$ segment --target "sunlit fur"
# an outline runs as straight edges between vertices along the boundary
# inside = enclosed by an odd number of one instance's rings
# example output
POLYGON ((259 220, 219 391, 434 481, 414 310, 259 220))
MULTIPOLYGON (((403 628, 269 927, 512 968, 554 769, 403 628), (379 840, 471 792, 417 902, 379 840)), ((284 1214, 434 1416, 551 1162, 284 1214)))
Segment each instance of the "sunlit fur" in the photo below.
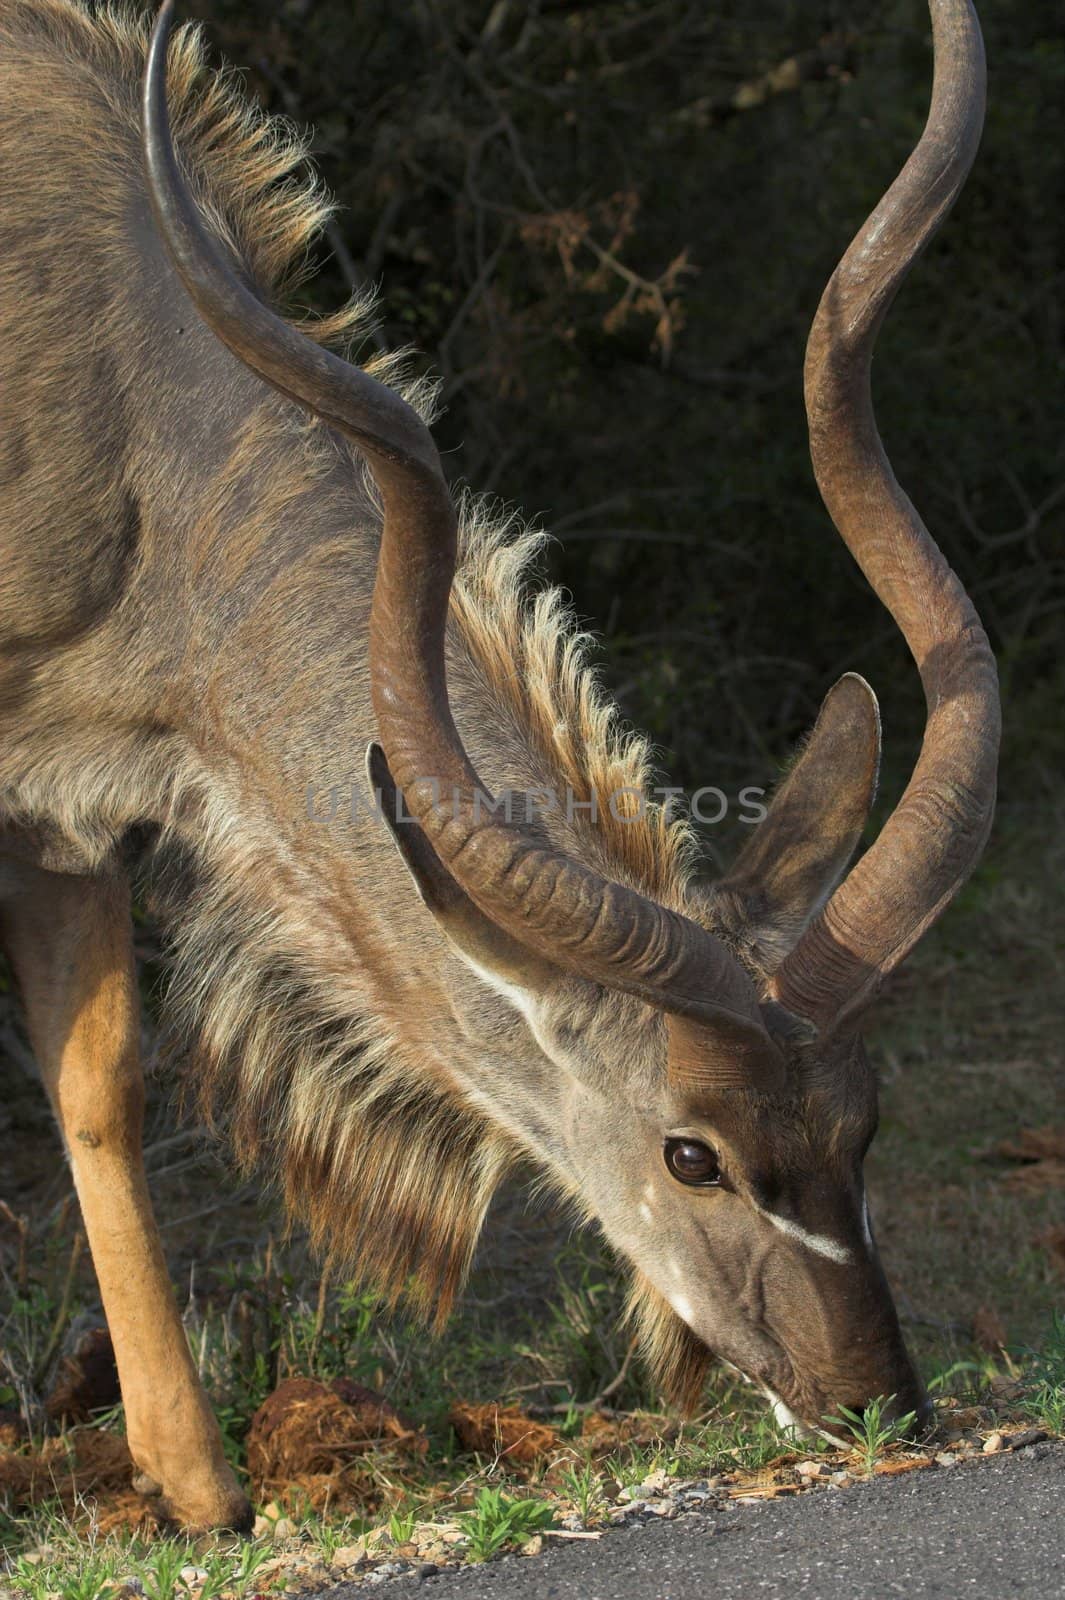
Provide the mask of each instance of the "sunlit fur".
MULTIPOLYGON (((79 850, 86 866, 103 861, 139 815, 165 818, 147 866, 173 940, 172 1023, 188 1054, 190 1097, 230 1139, 238 1161, 276 1180, 293 1215, 308 1222, 315 1240, 392 1299, 406 1292, 433 1321, 443 1318, 466 1271, 493 1190, 522 1148, 519 1135, 493 1121, 371 1003, 372 988, 351 965, 349 930, 290 840, 280 841, 245 772, 199 763, 177 739, 117 729, 104 750, 88 741, 91 697, 79 725, 32 738, 11 712, 4 813, 22 825, 43 823, 79 850)), ((628 788, 648 796, 653 777, 646 741, 625 732, 587 662, 587 646, 557 590, 529 588, 542 538, 478 499, 463 500, 462 560, 452 603, 451 695, 489 711, 487 773, 495 781, 573 791, 578 801, 628 788)), ((291 128, 252 109, 227 78, 205 68, 197 29, 182 28, 172 47, 168 89, 177 140, 210 224, 237 249, 260 292, 275 302, 291 294, 329 205, 317 184, 297 175, 305 146, 291 128)), ((133 136, 148 24, 124 7, 89 10, 71 0, 5 0, 0 17, 0 54, 36 56, 51 73, 53 104, 88 135, 46 174, 57 216, 100 167, 98 139, 119 124, 106 195, 141 182, 133 136), (107 110, 88 107, 87 84, 107 110)), ((335 494, 336 441, 271 398, 252 413, 211 489, 200 527, 206 558, 237 570, 290 512, 294 492, 321 477, 323 495, 335 494), (298 485, 278 465, 300 460, 298 485), (256 485, 252 507, 241 496, 250 474, 256 485)), ((584 813, 548 821, 560 846, 671 905, 684 905, 692 858, 689 830, 649 800, 642 815, 618 821, 604 802, 594 826, 584 813)), ((69 252, 57 256, 51 294, 28 295, 10 252, 0 264, 0 296, 19 309, 24 336, 60 359, 62 322, 83 293, 69 252)), ((638 1321, 664 1385, 690 1400, 697 1386, 698 1342, 642 1278, 633 1288, 638 1321)), ((315 338, 358 350, 369 325, 369 306, 357 299, 331 319, 300 323, 315 338)), ((429 414, 433 387, 406 379, 401 358, 376 358, 368 365, 429 414)), ((410 892, 403 938, 442 942, 410 892)), ((118 565, 100 576, 101 617, 131 576, 118 565)), ((98 460, 85 458, 102 505, 112 492, 98 460)), ((53 691, 43 678, 36 688, 44 721, 53 691)), ((356 470, 351 473, 351 503, 368 490, 356 470)), ((146 457, 145 481, 165 468, 146 457)), ((29 534, 14 530, 14 548, 28 548, 29 534)), ((130 676, 154 663, 128 658, 130 676)), ((21 181, 39 183, 38 162, 21 181)), ((167 529, 148 531, 161 547, 167 529)))
POLYGON ((628 1310, 628 1318, 637 1334, 644 1359, 669 1399, 683 1412, 690 1413, 697 1409, 704 1389, 711 1356, 706 1346, 677 1314, 665 1298, 638 1269, 631 1276, 628 1310))
MULTIPOLYGON (((302 170, 307 140, 283 118, 267 117, 244 97, 233 74, 206 69, 201 29, 187 25, 177 31, 168 60, 168 85, 176 138, 188 157, 190 176, 214 230, 238 251, 260 289, 270 295, 290 294, 309 273, 307 250, 333 208, 327 194, 302 170)), ((151 19, 149 13, 119 4, 89 7, 74 0, 5 0, 0 27, 6 59, 13 60, 23 51, 75 64, 107 99, 116 118, 137 126, 139 85, 151 19)), ((357 300, 327 320, 306 324, 320 339, 342 339, 364 328, 363 308, 357 300)), ((60 94, 76 88, 77 81, 57 71, 50 86, 60 94)), ((77 105, 71 104, 72 126, 76 126, 77 105)), ((100 152, 90 148, 85 154, 98 161, 100 152)))
POLYGON ((596 822, 590 826, 587 812, 577 809, 565 844, 608 875, 636 886, 666 905, 682 906, 694 858, 693 837, 685 821, 652 799, 653 771, 647 740, 620 727, 616 706, 601 690, 587 661, 589 638, 579 632, 558 588, 530 589, 529 571, 544 538, 500 521, 484 502, 471 498, 464 503, 462 525, 463 556, 452 600, 452 614, 463 638, 471 666, 481 675, 499 709, 501 725, 520 729, 523 743, 542 772, 544 783, 564 797, 568 788, 578 803, 598 796, 596 822), (626 789, 644 796, 641 808, 625 800, 626 789))

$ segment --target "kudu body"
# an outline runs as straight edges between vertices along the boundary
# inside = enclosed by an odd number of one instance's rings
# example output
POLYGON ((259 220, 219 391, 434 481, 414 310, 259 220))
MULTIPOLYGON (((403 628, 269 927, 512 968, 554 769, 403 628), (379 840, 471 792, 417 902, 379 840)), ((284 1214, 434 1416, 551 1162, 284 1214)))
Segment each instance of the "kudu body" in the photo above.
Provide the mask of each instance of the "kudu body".
POLYGON ((263 1161, 316 1237, 389 1293, 410 1284, 432 1318, 447 1313, 499 1175, 519 1153, 536 1160, 634 1265, 634 1309, 663 1382, 691 1401, 712 1350, 805 1424, 887 1394, 901 1410, 924 1410, 870 1230, 861 1163, 876 1123, 876 1085, 858 1034, 863 1006, 972 869, 991 821, 997 739, 995 668, 972 606, 890 474, 872 419, 867 376, 875 332, 901 277, 956 196, 975 151, 983 106, 980 34, 967 0, 932 0, 937 62, 932 114, 919 149, 832 279, 811 334, 807 389, 815 470, 836 524, 905 635, 926 683, 929 728, 911 786, 875 844, 846 875, 874 793, 880 736, 872 692, 851 675, 830 693, 811 739, 731 873, 713 889, 694 880, 685 830, 652 807, 607 805, 620 789, 648 792, 646 747, 622 736, 588 678, 556 598, 523 596, 529 547, 465 503, 461 530, 415 393, 360 371, 267 309, 321 213, 315 194, 274 184, 299 155, 200 64, 193 35, 159 26, 148 69, 142 23, 67 0, 0 0, 0 405, 0 917, 37 1057, 63 1132, 113 1336, 140 1486, 186 1525, 242 1524, 248 1516, 190 1361, 152 1216, 140 1151, 142 1092, 126 874, 147 859, 175 942, 172 1008, 189 1037, 203 1108, 223 1120, 242 1161, 263 1161), (504 816, 482 800, 505 791, 599 794, 599 812, 504 816), (328 790, 354 779, 412 818, 388 829, 328 790))

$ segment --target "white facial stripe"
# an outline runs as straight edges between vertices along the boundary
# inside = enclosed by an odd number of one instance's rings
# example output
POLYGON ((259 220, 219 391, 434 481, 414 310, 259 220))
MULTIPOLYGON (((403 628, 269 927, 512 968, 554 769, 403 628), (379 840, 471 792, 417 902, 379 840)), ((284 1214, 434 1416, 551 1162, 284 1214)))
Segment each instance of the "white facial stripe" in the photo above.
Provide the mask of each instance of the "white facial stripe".
POLYGON ((461 959, 487 986, 521 1013, 531 1025, 534 1021, 536 1008, 534 994, 509 982, 479 963, 464 952, 458 950, 461 959))
POLYGON ((862 1225, 864 1242, 871 1252, 873 1248, 873 1241, 871 1229, 871 1222, 867 1197, 863 1190, 862 1213, 862 1225))
POLYGON ((790 1409, 785 1402, 766 1385, 761 1385, 762 1391, 771 1404, 775 1421, 782 1431, 790 1431, 801 1439, 810 1440, 819 1437, 837 1447, 851 1448, 850 1443, 827 1431, 822 1427, 803 1423, 790 1409))
POLYGON ((797 1240, 810 1250, 826 1258, 842 1264, 849 1264, 854 1260, 850 1250, 829 1237, 812 1233, 798 1224, 769 1212, 758 1207, 759 1214, 766 1218, 778 1231, 797 1240))
POLYGON ((784 1401, 767 1386, 762 1386, 766 1398, 770 1401, 775 1422, 781 1431, 790 1431, 805 1439, 814 1436, 814 1431, 802 1422, 791 1410, 784 1401))

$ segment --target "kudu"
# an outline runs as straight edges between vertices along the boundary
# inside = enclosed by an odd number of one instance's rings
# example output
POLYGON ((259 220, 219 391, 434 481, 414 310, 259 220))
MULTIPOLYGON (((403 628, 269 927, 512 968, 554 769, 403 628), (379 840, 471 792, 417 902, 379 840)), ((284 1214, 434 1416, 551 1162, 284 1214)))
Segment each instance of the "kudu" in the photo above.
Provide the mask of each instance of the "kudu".
POLYGON ((980 854, 992 817, 998 731, 995 665, 973 606, 890 472, 870 406, 870 361, 878 329, 900 282, 955 200, 976 150, 983 112, 983 46, 968 0, 932 0, 936 73, 929 121, 915 152, 832 276, 809 337, 806 390, 815 474, 836 527, 906 639, 927 691, 927 732, 909 787, 876 841, 847 873, 875 791, 879 740, 876 700, 857 675, 837 682, 765 819, 720 884, 696 881, 686 828, 650 803, 648 756, 595 688, 556 594, 528 595, 523 574, 536 539, 507 531, 473 500, 454 506, 426 423, 427 397, 390 367, 361 371, 329 347, 366 309, 313 328, 287 323, 271 308, 323 211, 317 191, 278 183, 301 152, 203 64, 191 29, 170 37, 169 3, 153 31, 126 12, 64 0, 1 0, 0 121, 3 172, 0 685, 3 742, 2 933, 65 1142, 115 1346, 139 1487, 186 1526, 245 1525, 248 1515, 190 1358, 152 1214, 140 1149, 143 1100, 127 877, 147 862, 175 947, 171 999, 203 1110, 225 1126, 241 1162, 262 1162, 316 1238, 389 1296, 406 1289, 439 1320, 463 1278, 492 1190, 515 1157, 533 1158, 634 1266, 633 1311, 662 1383, 691 1403, 713 1352, 759 1384, 783 1418, 810 1424, 879 1396, 926 1415, 871 1232, 861 1167, 877 1121, 875 1078, 861 1041, 861 1017, 878 988, 953 897, 980 854), (489 797, 547 790, 629 798, 624 808, 498 811, 489 797), (329 782, 361 769, 392 825, 323 800, 329 782))

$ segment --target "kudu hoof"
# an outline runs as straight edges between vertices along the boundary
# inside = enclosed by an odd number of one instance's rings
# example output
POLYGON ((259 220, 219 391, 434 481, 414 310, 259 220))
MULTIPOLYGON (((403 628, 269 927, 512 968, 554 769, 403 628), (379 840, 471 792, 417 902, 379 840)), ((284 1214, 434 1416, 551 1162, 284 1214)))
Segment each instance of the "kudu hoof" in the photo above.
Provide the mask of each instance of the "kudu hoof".
POLYGON ((142 1472, 135 1475, 132 1481, 133 1489, 148 1501, 151 1514, 161 1529, 174 1530, 190 1535, 218 1532, 250 1533, 254 1522, 254 1508, 236 1485, 220 1485, 216 1491, 208 1494, 168 1495, 152 1475, 142 1472))

